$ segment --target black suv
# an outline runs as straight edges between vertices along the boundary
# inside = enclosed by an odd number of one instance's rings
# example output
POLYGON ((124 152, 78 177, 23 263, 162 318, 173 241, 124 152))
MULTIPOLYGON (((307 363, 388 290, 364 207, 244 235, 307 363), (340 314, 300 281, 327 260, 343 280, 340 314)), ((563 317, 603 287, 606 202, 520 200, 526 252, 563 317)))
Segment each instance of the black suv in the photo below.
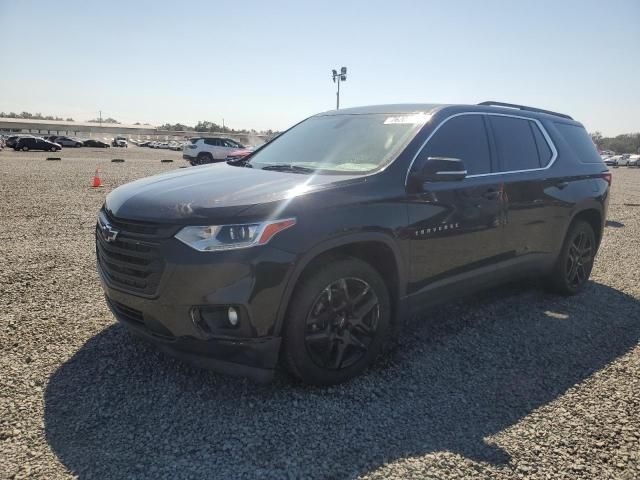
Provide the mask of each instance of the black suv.
POLYGON ((17 140, 13 148, 17 151, 20 150, 24 151, 35 150, 41 150, 55 152, 61 150, 61 145, 38 137, 22 137, 17 140))
POLYGON ((109 306, 119 321, 168 352, 203 366, 264 381, 270 379, 280 359, 301 380, 318 385, 342 382, 361 372, 395 336, 406 320, 429 306, 516 278, 540 276, 559 294, 577 294, 588 280, 605 222, 611 177, 583 126, 566 115, 523 106, 488 102, 478 105, 387 105, 329 111, 306 119, 242 160, 175 171, 133 182, 112 191, 99 215, 96 231, 98 267, 109 306))

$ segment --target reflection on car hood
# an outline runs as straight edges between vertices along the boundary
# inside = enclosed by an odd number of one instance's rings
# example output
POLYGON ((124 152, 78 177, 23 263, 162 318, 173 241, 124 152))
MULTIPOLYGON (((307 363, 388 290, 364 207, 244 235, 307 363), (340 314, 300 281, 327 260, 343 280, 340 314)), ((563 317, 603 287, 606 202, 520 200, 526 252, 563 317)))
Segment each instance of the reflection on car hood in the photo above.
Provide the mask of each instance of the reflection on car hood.
POLYGON ((232 216, 254 205, 282 200, 337 185, 357 177, 344 175, 307 175, 232 166, 223 163, 199 167, 188 168, 146 178, 121 186, 109 194, 106 201, 106 209, 116 217, 133 220, 184 223, 193 223, 201 219, 211 219, 232 216))

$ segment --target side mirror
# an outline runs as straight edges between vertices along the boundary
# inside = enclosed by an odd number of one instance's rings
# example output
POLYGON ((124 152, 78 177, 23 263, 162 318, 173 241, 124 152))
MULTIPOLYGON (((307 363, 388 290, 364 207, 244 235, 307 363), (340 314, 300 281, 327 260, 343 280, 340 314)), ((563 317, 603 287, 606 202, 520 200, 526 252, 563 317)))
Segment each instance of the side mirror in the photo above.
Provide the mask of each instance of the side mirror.
POLYGON ((420 187, 426 182, 460 181, 466 177, 467 171, 463 161, 455 158, 439 157, 428 157, 420 163, 410 176, 414 185, 419 185, 420 187))

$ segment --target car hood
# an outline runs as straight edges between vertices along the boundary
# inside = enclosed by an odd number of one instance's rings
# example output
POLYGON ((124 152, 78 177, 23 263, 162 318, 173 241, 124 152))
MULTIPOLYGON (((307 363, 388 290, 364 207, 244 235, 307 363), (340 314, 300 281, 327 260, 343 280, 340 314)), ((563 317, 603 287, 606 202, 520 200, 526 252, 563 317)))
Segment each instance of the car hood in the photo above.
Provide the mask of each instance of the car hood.
POLYGON ((122 186, 111 192, 106 199, 105 206, 108 212, 115 217, 134 220, 185 224, 198 222, 205 219, 209 220, 232 217, 254 205, 276 202, 362 180, 361 176, 341 175, 300 174, 239 167, 223 163, 187 168, 138 180, 122 186))

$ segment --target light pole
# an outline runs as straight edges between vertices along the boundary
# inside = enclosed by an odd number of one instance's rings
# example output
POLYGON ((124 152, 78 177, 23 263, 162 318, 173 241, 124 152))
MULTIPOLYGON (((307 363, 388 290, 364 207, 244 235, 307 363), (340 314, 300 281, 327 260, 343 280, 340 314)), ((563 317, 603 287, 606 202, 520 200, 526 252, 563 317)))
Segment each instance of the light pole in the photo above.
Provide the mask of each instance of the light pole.
POLYGON ((342 66, 339 74, 334 68, 332 71, 332 78, 334 83, 338 82, 337 83, 336 104, 336 109, 340 108, 340 81, 346 81, 347 77, 347 68, 342 66))

